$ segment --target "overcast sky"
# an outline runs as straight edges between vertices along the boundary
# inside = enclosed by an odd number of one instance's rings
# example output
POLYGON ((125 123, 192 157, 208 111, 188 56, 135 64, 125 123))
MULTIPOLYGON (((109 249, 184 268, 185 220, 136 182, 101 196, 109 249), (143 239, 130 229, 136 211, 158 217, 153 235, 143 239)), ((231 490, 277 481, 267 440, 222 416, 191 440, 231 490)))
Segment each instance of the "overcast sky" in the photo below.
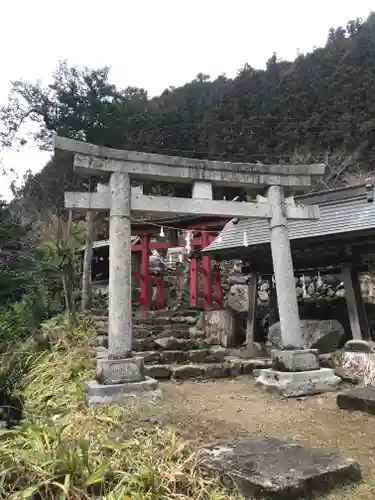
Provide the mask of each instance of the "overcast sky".
MULTIPOLYGON (((265 62, 275 50, 279 58, 292 59, 300 52, 310 51, 313 46, 324 46, 329 28, 345 25, 347 21, 359 17, 366 18, 375 7, 374 0, 317 0, 310 2, 295 0, 163 0, 66 0, 62 2, 47 0, 0 0, 1 27, 0 32, 0 104, 6 101, 10 80, 22 78, 34 82, 39 78, 47 84, 60 59, 67 59, 70 64, 85 65, 90 67, 111 66, 111 80, 122 88, 130 85, 146 88, 151 96, 158 94, 171 85, 177 86, 191 80, 201 71, 214 77, 221 73, 233 76, 246 62, 255 67, 264 67, 265 62)), ((15 169, 21 177, 28 168, 37 171, 43 167, 49 156, 31 145, 20 152, 6 152, 2 154, 5 170, 15 169)), ((9 183, 11 179, 9 175, 2 178, 0 193, 10 199, 9 183)))

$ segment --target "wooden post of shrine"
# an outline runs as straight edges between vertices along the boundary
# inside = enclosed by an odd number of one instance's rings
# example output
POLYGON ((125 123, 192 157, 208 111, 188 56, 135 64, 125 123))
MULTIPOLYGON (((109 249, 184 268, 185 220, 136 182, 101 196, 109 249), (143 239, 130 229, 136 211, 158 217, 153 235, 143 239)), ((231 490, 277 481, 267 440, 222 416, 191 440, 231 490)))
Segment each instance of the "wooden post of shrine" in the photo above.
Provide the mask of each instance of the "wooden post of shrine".
POLYGON ((342 264, 342 277, 344 284, 347 306, 353 340, 371 340, 370 332, 361 291, 358 271, 354 263, 349 262, 342 264))
POLYGON ((145 233, 142 237, 141 263, 140 276, 140 285, 141 289, 140 294, 140 309, 144 311, 148 310, 150 307, 150 279, 149 264, 150 242, 150 233, 145 233))
POLYGON ((214 278, 215 292, 215 301, 217 305, 217 307, 221 308, 222 306, 223 295, 221 281, 221 273, 220 266, 217 262, 214 266, 213 271, 214 278))
MULTIPOLYGON (((206 255, 202 257, 203 292, 203 306, 205 310, 212 308, 212 275, 211 260, 210 256, 206 255)), ((197 182, 193 184, 192 196, 193 200, 205 201, 209 201, 213 200, 212 182, 197 182)), ((209 244, 209 234, 204 227, 201 236, 201 249, 206 248, 209 244)))
POLYGON ((255 324, 256 318, 257 296, 257 280, 258 274, 256 271, 252 271, 249 276, 248 281, 248 312, 247 316, 246 337, 246 343, 249 348, 254 343, 255 324))

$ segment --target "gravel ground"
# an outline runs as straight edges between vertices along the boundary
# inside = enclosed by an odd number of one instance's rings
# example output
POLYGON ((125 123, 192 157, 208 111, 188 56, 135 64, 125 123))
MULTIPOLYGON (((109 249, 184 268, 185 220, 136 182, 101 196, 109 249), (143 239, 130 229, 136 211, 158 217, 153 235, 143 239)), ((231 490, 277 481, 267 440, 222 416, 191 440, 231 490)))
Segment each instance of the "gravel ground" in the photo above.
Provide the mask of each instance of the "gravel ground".
POLYGON ((166 383, 160 384, 164 395, 163 403, 146 412, 151 414, 146 419, 155 419, 165 425, 171 425, 185 438, 203 444, 232 439, 239 436, 266 435, 295 441, 303 445, 312 446, 339 452, 343 456, 357 459, 361 465, 363 476, 363 482, 355 487, 338 490, 324 498, 328 500, 369 500, 375 498, 375 417, 357 412, 348 412, 336 408, 336 393, 299 399, 282 400, 275 395, 268 394, 255 387, 254 381, 246 376, 233 380, 222 380, 203 382, 185 382, 181 384, 166 383))

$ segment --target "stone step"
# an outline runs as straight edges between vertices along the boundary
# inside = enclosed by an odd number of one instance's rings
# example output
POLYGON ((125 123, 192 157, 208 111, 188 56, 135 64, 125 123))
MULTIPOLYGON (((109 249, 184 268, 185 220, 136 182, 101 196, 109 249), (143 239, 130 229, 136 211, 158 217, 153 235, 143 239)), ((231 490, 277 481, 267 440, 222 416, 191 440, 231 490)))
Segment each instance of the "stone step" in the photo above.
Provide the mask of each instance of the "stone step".
POLYGON ((142 331, 147 330, 151 332, 158 332, 166 330, 185 330, 189 331, 189 329, 193 327, 192 326, 185 323, 168 323, 170 324, 159 325, 155 325, 133 324, 133 331, 142 330, 142 331))
MULTIPOLYGON (((198 340, 186 338, 186 332, 165 332, 169 334, 166 336, 164 332, 156 336, 141 338, 133 338, 133 350, 136 352, 160 350, 180 350, 184 351, 198 349, 205 349, 210 347, 210 345, 207 341, 199 339, 198 340), (180 333, 176 337, 174 333, 180 333)), ((90 345, 95 346, 101 346, 108 347, 108 336, 107 332, 100 331, 97 336, 90 340, 90 345)))
POLYGON ((133 350, 139 352, 143 351, 158 350, 176 350, 187 351, 197 349, 205 349, 211 346, 205 341, 197 341, 193 339, 185 339, 177 338, 173 336, 168 336, 170 337, 158 338, 152 337, 133 339, 133 350))
POLYGON ((91 314, 97 317, 100 316, 104 317, 108 317, 108 309, 94 309, 90 311, 91 314))
MULTIPOLYGON (((190 335, 190 331, 189 327, 182 326, 182 328, 172 328, 151 330, 146 328, 133 328, 132 332, 133 338, 138 339, 145 339, 149 338, 158 339, 172 337, 183 339, 189 339, 190 337, 197 338, 204 338, 204 335, 194 336, 195 335, 190 335)), ((96 325, 97 336, 98 335, 108 336, 108 325, 96 325)))
POLYGON ((99 315, 94 317, 95 324, 100 325, 104 324, 107 325, 108 325, 108 317, 99 315))
MULTIPOLYGON (((193 326, 185 323, 170 323, 163 325, 155 325, 133 324, 133 332, 138 332, 136 331, 144 332, 146 331, 152 334, 155 332, 160 332, 168 330, 183 330, 188 331, 193 326)), ((96 327, 103 330, 108 328, 108 319, 104 320, 103 319, 95 320, 96 327)))
POLYGON ((170 364, 193 363, 207 363, 224 362, 226 351, 224 348, 209 348, 205 349, 197 349, 185 351, 180 350, 146 351, 139 353, 144 359, 145 364, 170 364))
POLYGON ((190 335, 189 328, 177 329, 169 329, 153 330, 141 328, 133 328, 133 334, 134 338, 139 339, 145 339, 151 337, 155 339, 160 339, 169 337, 173 337, 181 339, 189 339, 190 335))
POLYGON ((259 360, 245 360, 238 358, 235 363, 231 360, 225 360, 224 362, 208 363, 169 364, 145 365, 146 375, 159 380, 173 379, 171 380, 206 379, 229 378, 237 377, 241 375, 252 374, 255 368, 259 366, 259 360))
POLYGON ((165 310, 147 311, 142 312, 140 311, 135 311, 134 316, 137 320, 148 319, 162 316, 166 318, 183 317, 194 316, 198 317, 202 311, 202 309, 190 308, 192 309, 187 308, 183 309, 171 310, 163 309, 165 310))
MULTIPOLYGON (((195 378, 202 379, 230 378, 242 375, 255 375, 258 368, 268 368, 271 364, 269 359, 249 359, 237 358, 230 356, 224 356, 224 360, 211 362, 193 362, 190 360, 183 360, 181 354, 187 354, 181 351, 165 351, 161 354, 169 354, 161 359, 160 352, 154 352, 154 357, 144 357, 145 361, 145 374, 153 378, 160 380, 172 379, 175 380, 183 380, 195 378), (150 362, 154 364, 146 364, 150 362), (170 362, 171 358, 174 361, 170 362)), ((102 347, 96 347, 96 359, 107 358, 108 352, 106 348, 102 347)))
POLYGON ((155 326, 160 325, 166 325, 181 324, 185 324, 191 326, 195 326, 199 318, 189 317, 184 318, 180 317, 173 318, 159 317, 154 318, 150 318, 148 321, 147 319, 137 320, 133 319, 133 324, 140 325, 151 325, 155 326))
POLYGON ((97 336, 91 339, 90 338, 89 345, 96 347, 103 347, 108 348, 108 335, 97 335, 97 336))

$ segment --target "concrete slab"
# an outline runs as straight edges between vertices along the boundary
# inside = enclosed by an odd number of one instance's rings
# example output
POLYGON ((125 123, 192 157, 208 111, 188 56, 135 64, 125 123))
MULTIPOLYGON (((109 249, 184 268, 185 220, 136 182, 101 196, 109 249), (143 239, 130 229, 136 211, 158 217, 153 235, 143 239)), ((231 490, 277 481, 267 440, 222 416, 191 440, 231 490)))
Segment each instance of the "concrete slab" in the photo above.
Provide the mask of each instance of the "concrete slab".
POLYGON ((158 388, 158 381, 150 377, 146 377, 143 381, 118 384, 119 383, 108 385, 110 384, 103 385, 95 380, 87 382, 85 389, 85 402, 90 407, 98 405, 119 404, 123 401, 130 398, 138 398, 149 401, 153 401, 161 396, 161 392, 158 388))
POLYGON ((368 386, 366 387, 356 387, 338 395, 337 398, 337 404, 339 408, 349 410, 360 411, 371 414, 375 415, 375 386, 368 386))
POLYGON ((328 368, 320 368, 322 369, 302 372, 283 372, 270 369, 260 370, 259 375, 256 380, 258 386, 266 390, 273 391, 284 397, 297 397, 322 393, 334 390, 341 384, 341 378, 337 377, 332 369, 328 368))
POLYGON ((235 483, 245 497, 280 500, 295 500, 303 498, 312 498, 316 494, 325 493, 333 488, 361 480, 361 472, 359 466, 354 460, 343 458, 333 453, 329 453, 316 449, 305 448, 291 442, 284 442, 274 438, 260 437, 235 441, 224 445, 212 447, 202 450, 200 458, 201 467, 212 474, 219 474, 224 482, 229 485, 235 483))
POLYGON ((308 349, 304 350, 271 350, 271 357, 273 370, 287 372, 294 372, 315 370, 319 370, 320 366, 318 355, 318 350, 314 349, 308 349))

